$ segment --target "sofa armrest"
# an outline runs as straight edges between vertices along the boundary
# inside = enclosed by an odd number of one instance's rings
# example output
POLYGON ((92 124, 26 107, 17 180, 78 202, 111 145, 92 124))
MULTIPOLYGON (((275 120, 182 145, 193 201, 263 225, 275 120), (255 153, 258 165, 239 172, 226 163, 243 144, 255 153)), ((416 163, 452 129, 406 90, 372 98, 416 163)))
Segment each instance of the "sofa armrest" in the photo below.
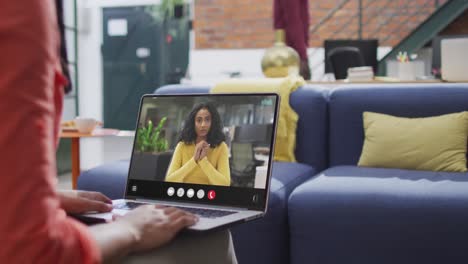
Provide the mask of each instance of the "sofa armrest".
POLYGON ((96 167, 84 172, 79 176, 77 184, 77 189, 80 190, 96 191, 101 192, 107 196, 112 199, 119 199, 124 197, 125 189, 127 178, 129 166, 129 160, 122 160, 109 163, 96 167))
POLYGON ((306 85, 299 88, 291 94, 290 101, 291 106, 299 116, 296 134, 296 146, 295 153, 297 161, 303 163, 307 164, 313 167, 318 171, 325 169, 328 163, 328 95, 329 89, 316 85, 306 85))

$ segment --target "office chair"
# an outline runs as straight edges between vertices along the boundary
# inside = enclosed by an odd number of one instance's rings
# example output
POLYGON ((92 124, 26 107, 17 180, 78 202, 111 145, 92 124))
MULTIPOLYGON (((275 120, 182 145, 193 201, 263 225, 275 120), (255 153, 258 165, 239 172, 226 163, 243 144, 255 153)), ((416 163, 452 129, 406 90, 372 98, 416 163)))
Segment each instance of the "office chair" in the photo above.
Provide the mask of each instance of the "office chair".
POLYGON ((355 47, 336 47, 331 50, 327 55, 327 59, 332 69, 337 80, 342 79, 346 79, 347 73, 348 68, 353 67, 365 66, 364 59, 359 49, 355 47))
POLYGON ((155 154, 152 154, 158 156, 156 164, 156 169, 155 176, 154 180, 160 181, 164 181, 166 176, 167 171, 171 161, 173 155, 173 151, 168 151, 159 153, 155 154))
POLYGON ((132 167, 130 171, 131 175, 130 176, 131 179, 148 180, 153 181, 155 180, 160 181, 164 181, 166 174, 168 168, 173 155, 173 151, 166 151, 168 152, 152 153, 140 152, 136 152, 132 154, 132 167))
POLYGON ((262 165, 264 161, 256 160, 254 154, 253 145, 252 143, 248 143, 232 142, 231 149, 230 165, 232 186, 241 187, 253 187, 255 179, 256 171, 256 167, 262 165))

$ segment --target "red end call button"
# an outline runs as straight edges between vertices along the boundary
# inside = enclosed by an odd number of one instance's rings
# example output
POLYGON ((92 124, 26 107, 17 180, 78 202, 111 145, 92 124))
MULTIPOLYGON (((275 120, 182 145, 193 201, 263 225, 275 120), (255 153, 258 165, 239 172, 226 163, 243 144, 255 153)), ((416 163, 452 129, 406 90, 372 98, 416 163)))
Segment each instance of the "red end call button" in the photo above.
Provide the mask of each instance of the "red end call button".
POLYGON ((207 196, 209 200, 213 200, 216 196, 216 194, 214 190, 211 190, 209 191, 207 196))

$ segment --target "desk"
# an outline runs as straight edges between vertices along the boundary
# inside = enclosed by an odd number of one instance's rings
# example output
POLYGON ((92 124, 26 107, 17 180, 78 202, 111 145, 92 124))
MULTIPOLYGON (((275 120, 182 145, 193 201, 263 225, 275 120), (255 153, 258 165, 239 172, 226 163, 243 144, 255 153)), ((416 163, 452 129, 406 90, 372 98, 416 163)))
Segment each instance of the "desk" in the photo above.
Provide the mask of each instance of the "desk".
POLYGON ((91 133, 81 133, 74 131, 61 131, 60 138, 67 138, 71 139, 71 150, 72 172, 72 188, 76 190, 77 180, 80 173, 80 138, 104 137, 107 136, 133 136, 133 132, 126 131, 122 131, 115 129, 96 129, 91 133))

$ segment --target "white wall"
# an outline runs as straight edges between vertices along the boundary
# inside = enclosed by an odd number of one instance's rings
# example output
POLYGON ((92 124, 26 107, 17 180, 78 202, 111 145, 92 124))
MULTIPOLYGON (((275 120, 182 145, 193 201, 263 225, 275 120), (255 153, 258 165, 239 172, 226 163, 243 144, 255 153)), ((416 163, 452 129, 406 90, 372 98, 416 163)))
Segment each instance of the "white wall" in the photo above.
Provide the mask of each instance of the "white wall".
POLYGON ((129 6, 144 5, 159 4, 161 0, 100 0, 96 1, 78 0, 78 42, 79 52, 78 56, 79 80, 79 115, 91 117, 101 120, 103 119, 103 107, 102 105, 103 99, 102 60, 100 47, 103 41, 102 34, 102 8, 107 7, 129 6))
MULTIPOLYGON (((240 72, 241 78, 263 78, 263 74, 261 70, 261 60, 265 50, 261 49, 224 50, 217 49, 195 50, 190 51, 189 76, 182 82, 189 84, 211 85, 219 81, 229 77, 229 73, 236 72, 240 72)), ((309 64, 311 68, 313 81, 320 81, 324 80, 324 48, 308 48, 309 64)), ((386 55, 392 48, 389 47, 378 47, 378 60, 386 55)))
MULTIPOLYGON (((102 34, 102 7, 108 7, 129 6, 159 4, 161 0, 78 0, 78 61, 79 77, 78 75, 79 87, 78 97, 79 105, 79 115, 103 120, 103 89, 102 68, 101 45, 103 41, 102 34)), ((91 168, 108 161, 119 159, 129 158, 130 156, 133 137, 118 137, 112 138, 107 138, 81 139, 81 166, 82 170, 91 168)))

